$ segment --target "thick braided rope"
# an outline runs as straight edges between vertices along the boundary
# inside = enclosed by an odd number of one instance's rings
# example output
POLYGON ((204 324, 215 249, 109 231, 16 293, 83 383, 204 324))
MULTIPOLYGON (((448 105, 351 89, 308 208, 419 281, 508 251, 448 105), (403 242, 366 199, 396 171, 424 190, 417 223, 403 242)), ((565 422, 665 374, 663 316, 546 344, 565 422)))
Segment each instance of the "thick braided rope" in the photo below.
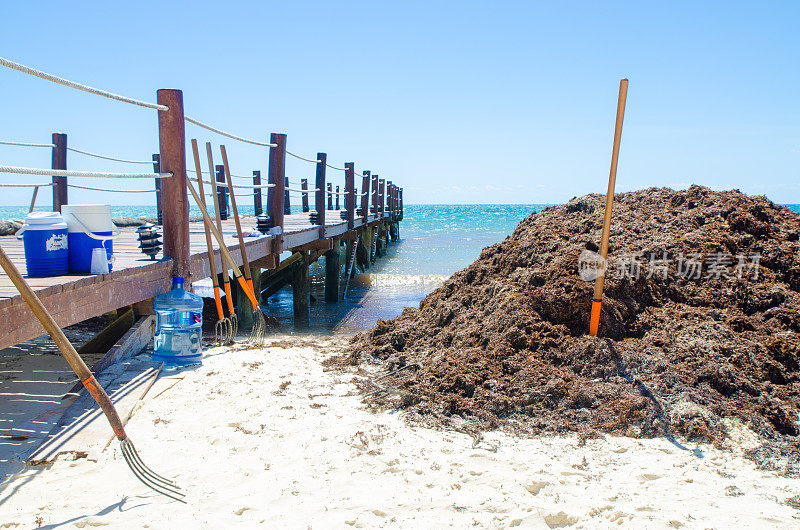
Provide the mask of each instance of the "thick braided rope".
POLYGON ((36 184, 0 184, 0 187, 9 187, 13 188, 26 187, 37 187, 37 188, 41 186, 54 186, 54 183, 50 182, 52 183, 36 184))
POLYGON ((1 57, 0 58, 0 65, 10 68, 14 70, 72 88, 104 97, 114 100, 149 108, 156 110, 170 110, 167 106, 145 102, 99 89, 64 79, 48 73, 28 67, 1 57))
POLYGON ((20 142, 4 141, 0 141, 0 145, 18 146, 27 147, 31 147, 50 148, 54 147, 54 144, 42 144, 34 143, 20 142))
POLYGON ((33 168, 10 166, 0 165, 0 173, 8 173, 22 175, 37 175, 46 176, 69 177, 109 178, 167 178, 172 176, 172 173, 119 173, 97 172, 66 170, 33 168))

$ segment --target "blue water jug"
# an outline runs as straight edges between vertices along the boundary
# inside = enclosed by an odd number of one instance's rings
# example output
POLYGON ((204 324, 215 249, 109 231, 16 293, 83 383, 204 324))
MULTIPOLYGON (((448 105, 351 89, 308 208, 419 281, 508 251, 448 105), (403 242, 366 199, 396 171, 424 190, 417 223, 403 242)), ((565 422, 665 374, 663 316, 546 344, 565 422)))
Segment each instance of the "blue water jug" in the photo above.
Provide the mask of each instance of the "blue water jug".
POLYGON ((165 366, 181 366, 201 363, 202 349, 202 319, 203 301, 201 297, 184 290, 184 279, 176 276, 173 280, 172 290, 156 297, 153 304, 157 317, 157 327, 154 342, 153 361, 163 361, 165 366))

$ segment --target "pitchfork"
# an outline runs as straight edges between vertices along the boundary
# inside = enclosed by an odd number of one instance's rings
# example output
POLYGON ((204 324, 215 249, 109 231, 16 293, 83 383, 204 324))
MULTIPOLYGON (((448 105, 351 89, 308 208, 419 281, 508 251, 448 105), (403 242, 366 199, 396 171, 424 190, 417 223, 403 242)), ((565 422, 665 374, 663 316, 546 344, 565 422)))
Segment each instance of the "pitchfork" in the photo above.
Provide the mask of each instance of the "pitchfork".
MULTIPOLYGON (((232 342, 236 332, 234 323, 230 318, 225 318, 221 300, 220 290, 216 267, 216 261, 214 255, 214 249, 209 229, 205 226, 205 235, 209 258, 209 263, 214 293, 218 319, 215 325, 215 343, 219 345, 232 342)), ((205 199, 202 174, 198 148, 196 139, 192 139, 192 147, 197 176, 198 186, 201 200, 205 208, 205 199)), ((234 318, 235 313, 231 312, 234 318)))
MULTIPOLYGON (((223 166, 228 188, 231 204, 232 212, 234 217, 242 260, 242 272, 251 292, 256 293, 251 276, 250 268, 239 215, 225 146, 221 144, 220 148, 223 161, 223 166)), ((256 342, 261 342, 266 334, 266 322, 260 307, 256 303, 253 313, 253 325, 250 340, 256 342)))
POLYGON ((221 233, 213 224, 212 220, 190 180, 186 179, 187 187, 199 208, 205 223, 219 243, 222 256, 232 270, 234 277, 249 300, 254 308, 254 328, 251 334, 251 340, 254 341, 262 340, 266 325, 258 300, 253 290, 243 276, 241 271, 233 259, 225 244, 221 233))
POLYGON ((135 477, 148 487, 165 496, 183 503, 185 494, 175 482, 152 471, 140 458, 132 442, 128 437, 124 429, 123 424, 113 404, 88 367, 76 351, 53 318, 2 249, 0 247, 0 264, 42 325, 54 341, 65 358, 84 386, 100 407, 109 422, 116 437, 120 441, 122 455, 135 477))

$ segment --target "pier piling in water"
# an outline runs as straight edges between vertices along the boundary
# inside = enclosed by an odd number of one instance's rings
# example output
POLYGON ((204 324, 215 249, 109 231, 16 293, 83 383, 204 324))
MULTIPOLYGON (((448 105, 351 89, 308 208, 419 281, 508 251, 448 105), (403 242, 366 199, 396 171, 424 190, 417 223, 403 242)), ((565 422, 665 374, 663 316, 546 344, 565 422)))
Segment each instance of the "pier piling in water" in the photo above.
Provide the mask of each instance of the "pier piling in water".
POLYGON ((296 328, 301 329, 310 327, 310 286, 308 256, 308 251, 302 251, 302 256, 301 261, 292 268, 293 311, 294 324, 296 328))
POLYGON ((340 251, 340 242, 335 240, 332 244, 333 248, 325 253, 325 301, 329 303, 334 303, 339 301, 339 291, 341 266, 340 251))

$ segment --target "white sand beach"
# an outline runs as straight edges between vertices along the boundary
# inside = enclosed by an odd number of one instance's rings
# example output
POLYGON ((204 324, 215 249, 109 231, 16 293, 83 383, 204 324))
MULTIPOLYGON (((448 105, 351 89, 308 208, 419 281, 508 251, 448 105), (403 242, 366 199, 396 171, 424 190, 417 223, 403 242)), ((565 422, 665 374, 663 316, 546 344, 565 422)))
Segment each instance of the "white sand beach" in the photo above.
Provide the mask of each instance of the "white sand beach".
POLYGON ((800 524, 800 504, 789 500, 800 493, 798 481, 756 469, 753 463, 732 452, 687 442, 688 451, 663 439, 645 440, 609 437, 579 445, 576 437, 519 438, 492 432, 474 447, 470 435, 409 426, 401 413, 368 412, 351 381, 355 374, 324 370, 321 361, 336 352, 339 339, 271 339, 264 349, 240 350, 217 348, 208 351, 201 368, 160 376, 126 426, 144 461, 160 473, 174 477, 188 492, 186 506, 153 493, 131 476, 114 442, 104 450, 109 438, 101 435, 86 446, 87 457, 65 454, 48 469, 28 469, 0 490, 0 528, 252 528, 594 528, 617 527, 646 528, 793 528, 800 524))

